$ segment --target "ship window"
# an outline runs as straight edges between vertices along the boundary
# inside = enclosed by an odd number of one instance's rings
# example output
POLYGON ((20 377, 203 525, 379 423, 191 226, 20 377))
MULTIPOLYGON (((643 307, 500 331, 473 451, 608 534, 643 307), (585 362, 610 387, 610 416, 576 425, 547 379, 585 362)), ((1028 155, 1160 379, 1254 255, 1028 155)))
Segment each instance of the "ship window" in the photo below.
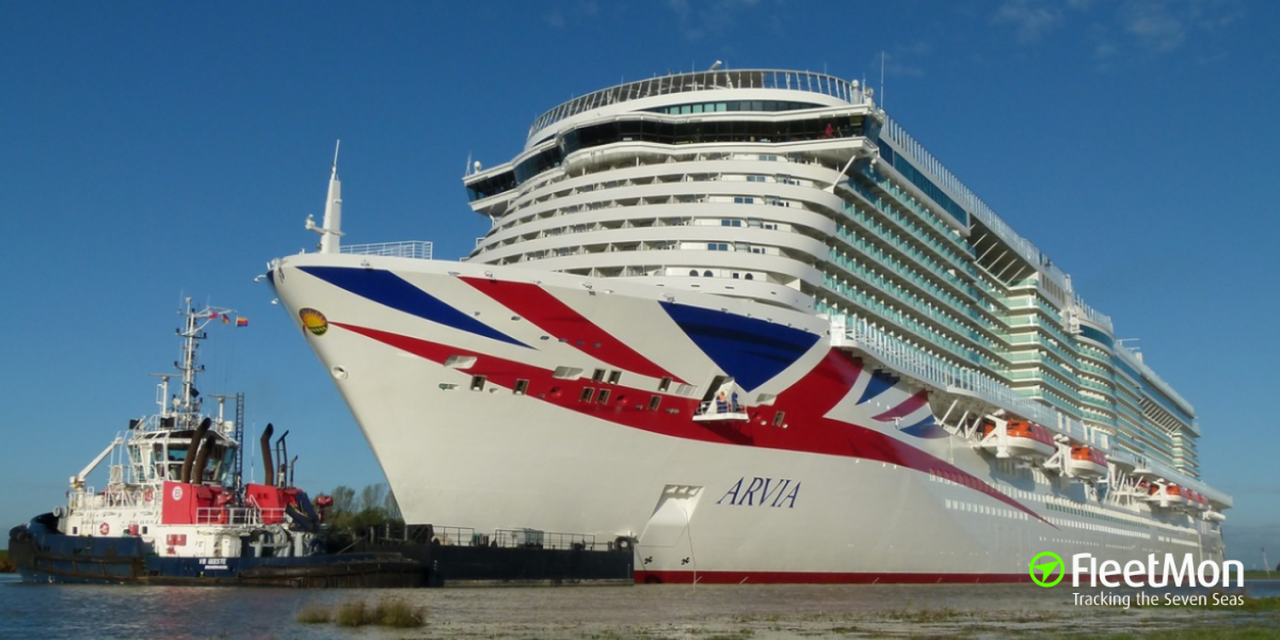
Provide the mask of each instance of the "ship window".
POLYGON ((148 529, 149 529, 147 525, 143 525, 141 530, 143 535, 148 534, 148 529))
POLYGON ((78 535, 78 527, 73 526, 72 530, 72 534, 74 535, 78 535))
POLYGON ((657 390, 660 392, 666 392, 669 388, 673 378, 667 377, 663 377, 660 382, 657 390))
POLYGON ((712 271, 708 270, 707 270, 703 272, 703 276, 706 277, 713 277, 713 275, 712 271))
POLYGON ((602 382, 604 379, 606 371, 603 369, 595 369, 593 373, 592 380, 594 382, 602 382))
POLYGON ((597 402, 604 405, 607 401, 611 393, 609 389, 601 389, 597 397, 597 402))
POLYGON ((594 395, 595 390, 591 387, 587 387, 583 389, 580 398, 580 402, 591 402, 594 395))
POLYGON ((732 219, 721 219, 721 226, 738 227, 742 227, 742 220, 732 219))
POLYGON ((486 380, 486 377, 482 375, 476 375, 472 377, 470 389, 473 391, 480 391, 484 389, 486 380))
POLYGON ((524 395, 526 394, 529 382, 527 379, 517 379, 515 386, 512 392, 517 395, 524 395))
POLYGON ((707 250, 714 251, 729 251, 728 243, 707 243, 707 250))
POLYGON ((693 277, 697 277, 699 274, 698 272, 695 268, 694 270, 690 270, 689 275, 693 277))
POLYGON ((652 395, 648 405, 648 409, 652 411, 656 411, 659 407, 661 402, 661 396, 657 395, 652 395))
POLYGON ((774 414, 774 418, 772 424, 775 426, 782 426, 785 416, 785 411, 780 411, 774 414))
POLYGON ((622 372, 619 370, 611 370, 609 377, 609 384, 618 384, 622 372))
POLYGON ((582 369, 580 368, 564 366, 558 366, 553 373, 553 378, 564 379, 575 379, 582 373, 582 369))

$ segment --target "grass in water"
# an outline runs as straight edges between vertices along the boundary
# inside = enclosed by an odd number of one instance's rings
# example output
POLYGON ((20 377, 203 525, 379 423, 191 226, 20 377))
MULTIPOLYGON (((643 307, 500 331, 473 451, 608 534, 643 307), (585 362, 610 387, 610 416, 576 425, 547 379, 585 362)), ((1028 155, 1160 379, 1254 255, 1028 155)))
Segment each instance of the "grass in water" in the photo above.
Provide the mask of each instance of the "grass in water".
POLYGON ((353 627, 372 625, 399 628, 413 628, 423 626, 426 620, 425 611, 420 607, 416 607, 398 598, 387 598, 371 604, 363 600, 349 600, 338 605, 336 611, 331 614, 329 610, 319 606, 308 606, 298 614, 298 622, 313 623, 332 622, 340 626, 353 627))
POLYGON ((297 622, 307 624, 314 624, 329 623, 332 619, 332 615, 330 610, 324 606, 312 603, 306 606, 298 613, 296 618, 297 622))

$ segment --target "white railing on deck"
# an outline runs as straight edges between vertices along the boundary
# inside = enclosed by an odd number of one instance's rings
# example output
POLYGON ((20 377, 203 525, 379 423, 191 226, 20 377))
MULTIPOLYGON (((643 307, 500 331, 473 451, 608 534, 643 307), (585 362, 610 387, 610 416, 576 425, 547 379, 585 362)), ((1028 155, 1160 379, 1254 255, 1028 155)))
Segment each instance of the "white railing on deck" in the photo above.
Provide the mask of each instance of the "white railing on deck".
MULTIPOLYGON (((1019 234, 949 170, 895 121, 886 118, 880 137, 894 142, 900 154, 904 156, 919 170, 929 175, 939 187, 948 192, 972 215, 980 221, 1030 264, 1035 266, 1051 280, 1064 288, 1069 288, 1067 284, 1068 275, 1056 265, 1033 243, 1019 234)), ((1114 331, 1111 318, 1087 305, 1078 295, 1074 295, 1074 301, 1089 320, 1104 327, 1109 331, 1114 331)))
POLYGON ((1118 355, 1130 366, 1137 370, 1152 384, 1169 398, 1194 417, 1195 411, 1193 405, 1178 393, 1167 383, 1161 378, 1132 351, 1118 342, 1113 351, 1118 355))
POLYGON ((226 506, 222 507, 197 507, 196 524, 217 524, 251 526, 257 526, 266 523, 281 523, 286 522, 286 510, 282 508, 261 509, 253 506, 237 507, 226 506))
POLYGON ((399 242, 375 243, 342 246, 339 251, 345 254, 368 255, 375 256, 409 258, 428 260, 432 259, 433 243, 428 241, 403 241, 399 242))
POLYGON ((856 348, 896 371, 930 383, 949 392, 964 392, 1065 435, 1079 442, 1089 443, 1124 461, 1131 461, 1139 469, 1145 468, 1176 484, 1199 492, 1225 507, 1233 505, 1230 496, 1168 466, 1140 455, 1121 451, 1111 452, 1108 434, 1089 429, 1081 422, 1031 398, 1022 395, 990 377, 975 370, 957 366, 922 351, 918 348, 862 320, 841 316, 831 318, 831 345, 838 348, 856 348))
POLYGON ((870 355, 895 370, 933 384, 940 389, 965 392, 1078 441, 1091 443, 1105 449, 1108 445, 1106 435, 1101 433, 1089 434, 1081 422, 1049 406, 1020 394, 989 376, 972 369, 957 366, 930 354, 866 322, 839 316, 832 318, 832 345, 836 347, 856 348, 870 355))
POLYGON ((529 129, 527 141, 550 125, 578 114, 625 101, 685 92, 731 89, 764 89, 787 90, 825 94, 852 104, 869 104, 872 100, 865 87, 830 75, 804 71, 745 69, 721 69, 668 75, 626 83, 591 93, 562 104, 538 117, 529 129))

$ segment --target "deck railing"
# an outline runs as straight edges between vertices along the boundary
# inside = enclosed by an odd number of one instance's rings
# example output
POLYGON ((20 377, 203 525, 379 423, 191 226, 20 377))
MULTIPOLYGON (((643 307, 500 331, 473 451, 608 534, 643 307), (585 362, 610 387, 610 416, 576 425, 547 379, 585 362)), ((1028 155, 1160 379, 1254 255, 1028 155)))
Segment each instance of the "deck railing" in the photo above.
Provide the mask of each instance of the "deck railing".
POLYGON ((965 392, 1079 441, 1109 447, 1104 434, 1096 434, 1098 438, 1090 438, 1081 422, 1029 397, 1023 395, 990 377, 973 369, 958 366, 924 352, 887 332, 864 321, 852 320, 845 316, 834 316, 832 320, 832 343, 834 347, 858 348, 897 371, 934 384, 941 389, 965 392))
POLYGON ((529 130, 528 139, 552 124, 577 114, 620 102, 684 92, 720 89, 777 89, 817 93, 833 97, 852 104, 861 104, 871 101, 866 87, 830 75, 803 71, 767 70, 744 69, 740 70, 720 69, 668 75, 623 84, 594 92, 569 101, 554 108, 537 118, 529 130))
POLYGON ((402 241, 394 242, 362 244, 341 246, 340 252, 344 254, 368 255, 375 256, 408 258, 428 260, 432 259, 433 243, 428 241, 402 241))

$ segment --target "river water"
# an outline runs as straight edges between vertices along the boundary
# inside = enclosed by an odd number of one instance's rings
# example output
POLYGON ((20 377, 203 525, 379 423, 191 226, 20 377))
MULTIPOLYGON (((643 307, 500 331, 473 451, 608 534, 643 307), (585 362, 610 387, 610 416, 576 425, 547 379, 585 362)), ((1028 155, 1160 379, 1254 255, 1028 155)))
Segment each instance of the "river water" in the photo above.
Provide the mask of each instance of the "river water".
MULTIPOLYGON (((173 639, 402 638, 706 638, 716 636, 759 639, 784 638, 853 638, 947 636, 963 631, 991 639, 1045 630, 1086 633, 1218 623, 1248 617, 1234 612, 1172 606, 1129 608, 1076 605, 1070 586, 1045 589, 1030 585, 758 585, 754 586, 662 585, 592 587, 489 587, 405 590, 299 590, 268 588, 156 587, 20 584, 14 574, 0 575, 0 638, 43 640, 169 638, 173 639), (307 607, 333 607, 356 599, 372 603, 384 598, 399 598, 425 612, 427 623, 418 629, 351 628, 298 622, 298 613, 307 607)), ((1245 592, 1256 597, 1280 596, 1279 581, 1247 581, 1245 592)))

